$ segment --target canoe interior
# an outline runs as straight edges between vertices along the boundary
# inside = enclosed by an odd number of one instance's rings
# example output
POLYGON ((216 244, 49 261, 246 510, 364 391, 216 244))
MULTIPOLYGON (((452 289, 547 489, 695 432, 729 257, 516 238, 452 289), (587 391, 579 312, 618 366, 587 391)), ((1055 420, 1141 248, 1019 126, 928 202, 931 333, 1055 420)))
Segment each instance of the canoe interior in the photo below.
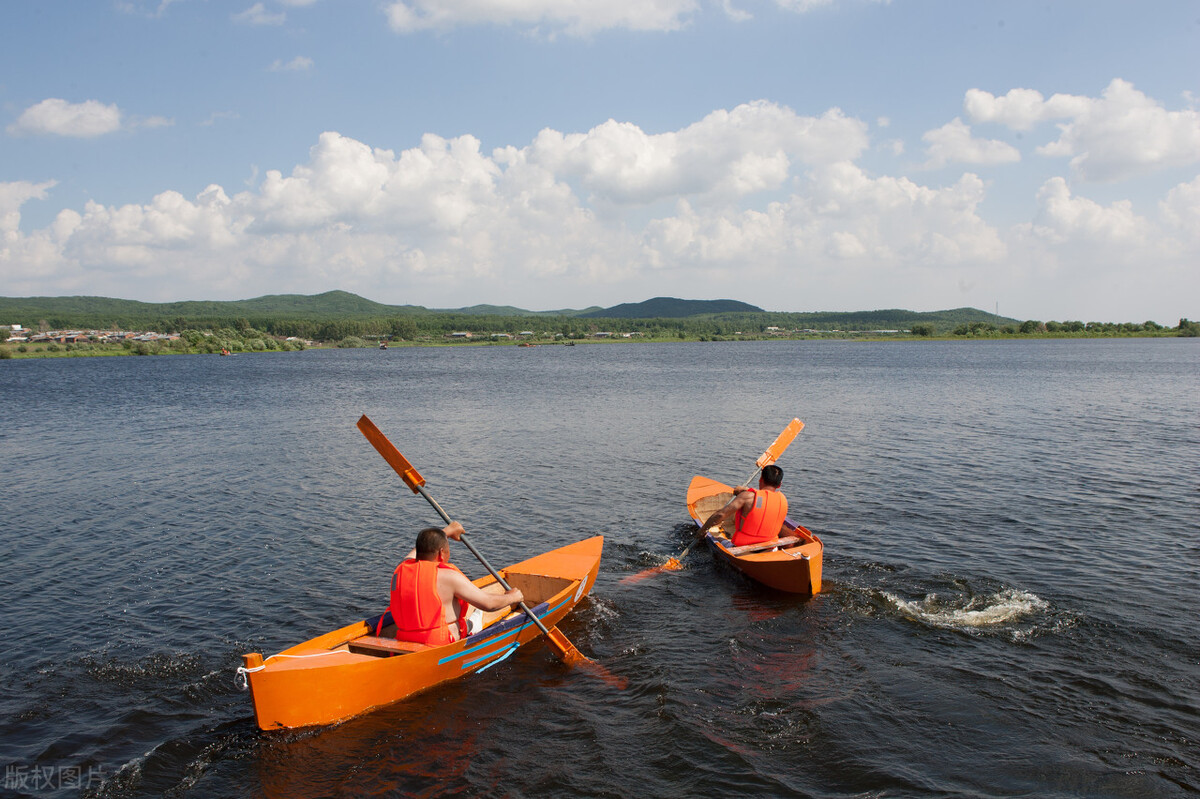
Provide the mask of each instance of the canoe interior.
MULTIPOLYGON (((712 514, 724 507, 733 497, 733 492, 722 492, 700 498, 695 504, 695 509, 701 521, 705 520, 712 514)), ((720 529, 730 537, 734 532, 735 520, 731 518, 721 525, 720 529)))

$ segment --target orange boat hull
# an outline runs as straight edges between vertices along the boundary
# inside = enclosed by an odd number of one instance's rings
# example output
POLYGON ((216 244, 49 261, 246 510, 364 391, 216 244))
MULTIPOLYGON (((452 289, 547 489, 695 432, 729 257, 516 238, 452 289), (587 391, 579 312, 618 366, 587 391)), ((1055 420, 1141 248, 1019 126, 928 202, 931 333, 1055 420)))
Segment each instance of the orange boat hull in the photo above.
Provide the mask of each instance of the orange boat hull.
MULTIPOLYGON (((715 556, 752 579, 773 589, 794 594, 812 595, 820 592, 823 556, 823 543, 815 534, 788 518, 780 535, 800 538, 801 542, 773 551, 762 551, 739 554, 731 552, 730 536, 733 528, 708 532, 706 539, 715 556)), ((686 502, 689 514, 698 526, 714 511, 724 506, 733 497, 732 486, 701 476, 695 476, 689 485, 686 502)))
MULTIPOLYGON (((362 620, 290 648, 263 660, 257 652, 242 656, 259 729, 268 730, 330 724, 403 699, 419 691, 486 668, 508 657, 520 646, 542 635, 540 629, 523 613, 502 611, 486 622, 482 630, 458 642, 409 652, 382 651, 373 647, 376 619, 362 620)), ((524 592, 528 606, 549 629, 555 627, 592 589, 599 569, 604 537, 596 536, 521 562, 501 571, 506 581, 524 592)), ((485 590, 496 582, 490 575, 473 581, 485 590)))

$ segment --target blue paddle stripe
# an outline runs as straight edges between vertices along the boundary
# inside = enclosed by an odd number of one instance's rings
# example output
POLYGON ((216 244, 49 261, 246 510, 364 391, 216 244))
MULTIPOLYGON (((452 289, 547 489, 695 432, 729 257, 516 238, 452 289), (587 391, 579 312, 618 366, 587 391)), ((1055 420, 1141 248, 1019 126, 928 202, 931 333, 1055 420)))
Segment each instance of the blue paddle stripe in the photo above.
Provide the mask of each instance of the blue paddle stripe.
MULTIPOLYGON (((502 622, 501 626, 512 624, 515 628, 503 634, 488 636, 487 640, 468 647, 459 652, 448 656, 438 661, 439 666, 461 658, 466 657, 482 649, 492 647, 505 640, 517 636, 529 621, 527 615, 523 614, 519 618, 515 618, 510 622, 502 622)), ((568 603, 571 599, 564 599, 561 603, 553 608, 548 607, 544 612, 538 613, 536 609, 531 609, 540 621, 557 611, 568 603)), ((466 669, 478 662, 492 656, 493 652, 460 664, 460 668, 466 669)), ((507 654, 511 654, 511 650, 518 647, 520 643, 514 643, 507 654)))
MULTIPOLYGON (((496 664, 506 659, 519 648, 519 644, 515 643, 500 652, 500 656, 478 670, 481 673, 496 664)), ((463 664, 463 668, 468 668, 479 662, 486 660, 497 653, 491 653, 485 656, 463 664)))
MULTIPOLYGON (((503 635, 492 638, 480 644, 468 647, 459 652, 445 657, 439 660, 437 664, 442 665, 457 659, 465 657, 486 648, 492 647, 507 639, 516 637, 520 632, 522 628, 517 628, 503 635)), ((463 664, 464 668, 478 661, 471 661, 463 664)), ((478 659, 484 659, 495 653, 490 653, 478 659)))

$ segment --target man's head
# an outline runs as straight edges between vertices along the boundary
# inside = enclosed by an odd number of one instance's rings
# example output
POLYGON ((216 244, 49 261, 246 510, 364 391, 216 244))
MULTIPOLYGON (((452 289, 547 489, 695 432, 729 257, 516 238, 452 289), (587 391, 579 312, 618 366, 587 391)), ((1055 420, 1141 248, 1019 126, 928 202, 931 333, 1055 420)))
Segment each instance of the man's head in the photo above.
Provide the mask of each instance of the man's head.
POLYGON ((761 472, 760 483, 764 486, 777 489, 781 486, 783 477, 782 469, 778 466, 773 464, 764 467, 761 472))
POLYGON ((429 527, 420 531, 417 537, 415 548, 417 559, 429 561, 437 560, 440 553, 449 550, 448 538, 441 528, 429 527))

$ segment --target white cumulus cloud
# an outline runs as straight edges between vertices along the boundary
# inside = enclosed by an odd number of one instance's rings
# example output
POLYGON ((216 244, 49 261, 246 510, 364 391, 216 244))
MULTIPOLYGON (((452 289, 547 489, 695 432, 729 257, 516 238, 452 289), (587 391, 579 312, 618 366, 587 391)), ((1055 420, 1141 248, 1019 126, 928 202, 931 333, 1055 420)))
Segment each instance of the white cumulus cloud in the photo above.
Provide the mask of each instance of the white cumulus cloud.
POLYGON ((1070 157, 1072 169, 1086 180, 1113 181, 1145 174, 1159 169, 1200 163, 1200 113, 1194 110, 1168 111, 1127 82, 1118 79, 1111 82, 1099 100, 1091 100, 1084 111, 1073 116, 1070 122, 1062 126, 1060 139, 1038 150, 1044 155, 1070 157))
POLYGON ((926 152, 928 157, 925 168, 939 168, 949 164, 960 163, 990 165, 1016 162, 1020 160, 1020 152, 1013 146, 1001 141, 973 138, 970 127, 957 118, 939 128, 925 133, 922 138, 927 144, 926 152))
POLYGON ((272 12, 267 10, 262 2, 254 4, 243 11, 232 15, 232 19, 239 23, 253 25, 265 25, 276 26, 284 24, 287 15, 283 12, 272 12))
POLYGON ((44 199, 49 189, 56 185, 56 181, 48 181, 40 183, 33 183, 25 181, 0 183, 0 233, 11 234, 15 237, 19 229, 20 219, 20 208, 27 201, 33 199, 44 199))
MULTIPOLYGON (((558 0, 391 0, 384 8, 389 24, 395 32, 404 34, 427 30, 445 30, 460 26, 479 25, 512 26, 551 37, 561 32, 573 36, 586 36, 603 30, 622 29, 637 31, 674 31, 682 29, 708 8, 696 0, 573 0, 569 3, 558 0)), ((773 0, 776 8, 800 14, 834 6, 844 0, 773 0)), ((734 0, 719 0, 710 5, 732 21, 743 23, 754 16, 734 0)), ((891 0, 872 0, 886 5, 891 0)))
POLYGON ((999 98, 976 88, 967 92, 964 105, 968 118, 977 123, 995 122, 1026 132, 1044 120, 1060 120, 1058 139, 1037 149, 1043 156, 1067 158, 1075 175, 1085 181, 1111 182, 1135 177, 1164 169, 1200 163, 1200 113, 1192 109, 1170 111, 1123 79, 1113 79, 1098 98, 1056 94, 1046 101, 1038 91, 1016 88, 999 98))
POLYGON ((280 60, 276 60, 269 66, 270 71, 278 72, 299 71, 307 71, 313 67, 314 63, 312 58, 304 56, 297 56, 286 62, 280 60))
POLYGON ((1055 243, 1070 241, 1106 249, 1114 247, 1131 248, 1145 243, 1151 234, 1151 228, 1147 220, 1137 215, 1129 201, 1123 200, 1104 206, 1086 198, 1073 196, 1065 180, 1058 176, 1046 182, 1038 193, 1039 210, 1033 229, 1037 235, 1055 243))
POLYGON ((61 98, 48 98, 28 108, 6 129, 13 135, 43 135, 47 134, 71 137, 88 138, 115 132, 121 129, 122 113, 115 104, 107 105, 91 99, 81 103, 71 103, 61 98))
POLYGON ((1047 101, 1039 91, 1017 87, 998 97, 979 89, 967 90, 964 101, 964 110, 970 120, 978 123, 995 122, 1019 131, 1029 131, 1043 121, 1070 117, 1083 113, 1089 102, 1088 98, 1062 94, 1055 94, 1047 101))
POLYGON ((775 0, 777 6, 781 8, 801 13, 805 13, 820 8, 828 7, 834 5, 835 0, 775 0))
POLYGON ((1200 241, 1200 175, 1195 180, 1180 184, 1170 190, 1160 205, 1160 209, 1166 222, 1185 238, 1194 241, 1200 241))
POLYGON ((761 101, 715 112, 681 130, 649 135, 633 124, 609 121, 585 133, 567 134, 547 129, 538 134, 527 155, 529 160, 563 177, 577 179, 598 199, 616 203, 649 203, 682 195, 710 199, 729 199, 784 186, 795 164, 813 164, 857 158, 869 144, 865 124, 832 109, 819 117, 805 117, 777 104, 761 101))
POLYGON ((643 31, 667 31, 680 29, 699 7, 695 0, 575 0, 571 2, 556 0, 401 0, 386 6, 387 19, 392 29, 399 33, 446 29, 464 25, 511 25, 542 30, 548 33, 562 31, 570 35, 586 35, 607 29, 620 28, 643 31))
POLYGON ((1038 318, 1092 321, 1142 321, 1149 318, 1168 325, 1191 312, 1198 286, 1195 265, 1200 255, 1200 217, 1190 190, 1200 187, 1184 184, 1159 203, 1158 217, 1139 213, 1129 200, 1119 200, 1105 204, 1074 193, 1064 178, 1058 177, 1046 181, 1037 194, 1037 211, 1032 222, 1015 226, 1008 235, 1013 259, 1008 278, 1037 300, 1026 300, 1030 305, 1043 306, 1038 318))

